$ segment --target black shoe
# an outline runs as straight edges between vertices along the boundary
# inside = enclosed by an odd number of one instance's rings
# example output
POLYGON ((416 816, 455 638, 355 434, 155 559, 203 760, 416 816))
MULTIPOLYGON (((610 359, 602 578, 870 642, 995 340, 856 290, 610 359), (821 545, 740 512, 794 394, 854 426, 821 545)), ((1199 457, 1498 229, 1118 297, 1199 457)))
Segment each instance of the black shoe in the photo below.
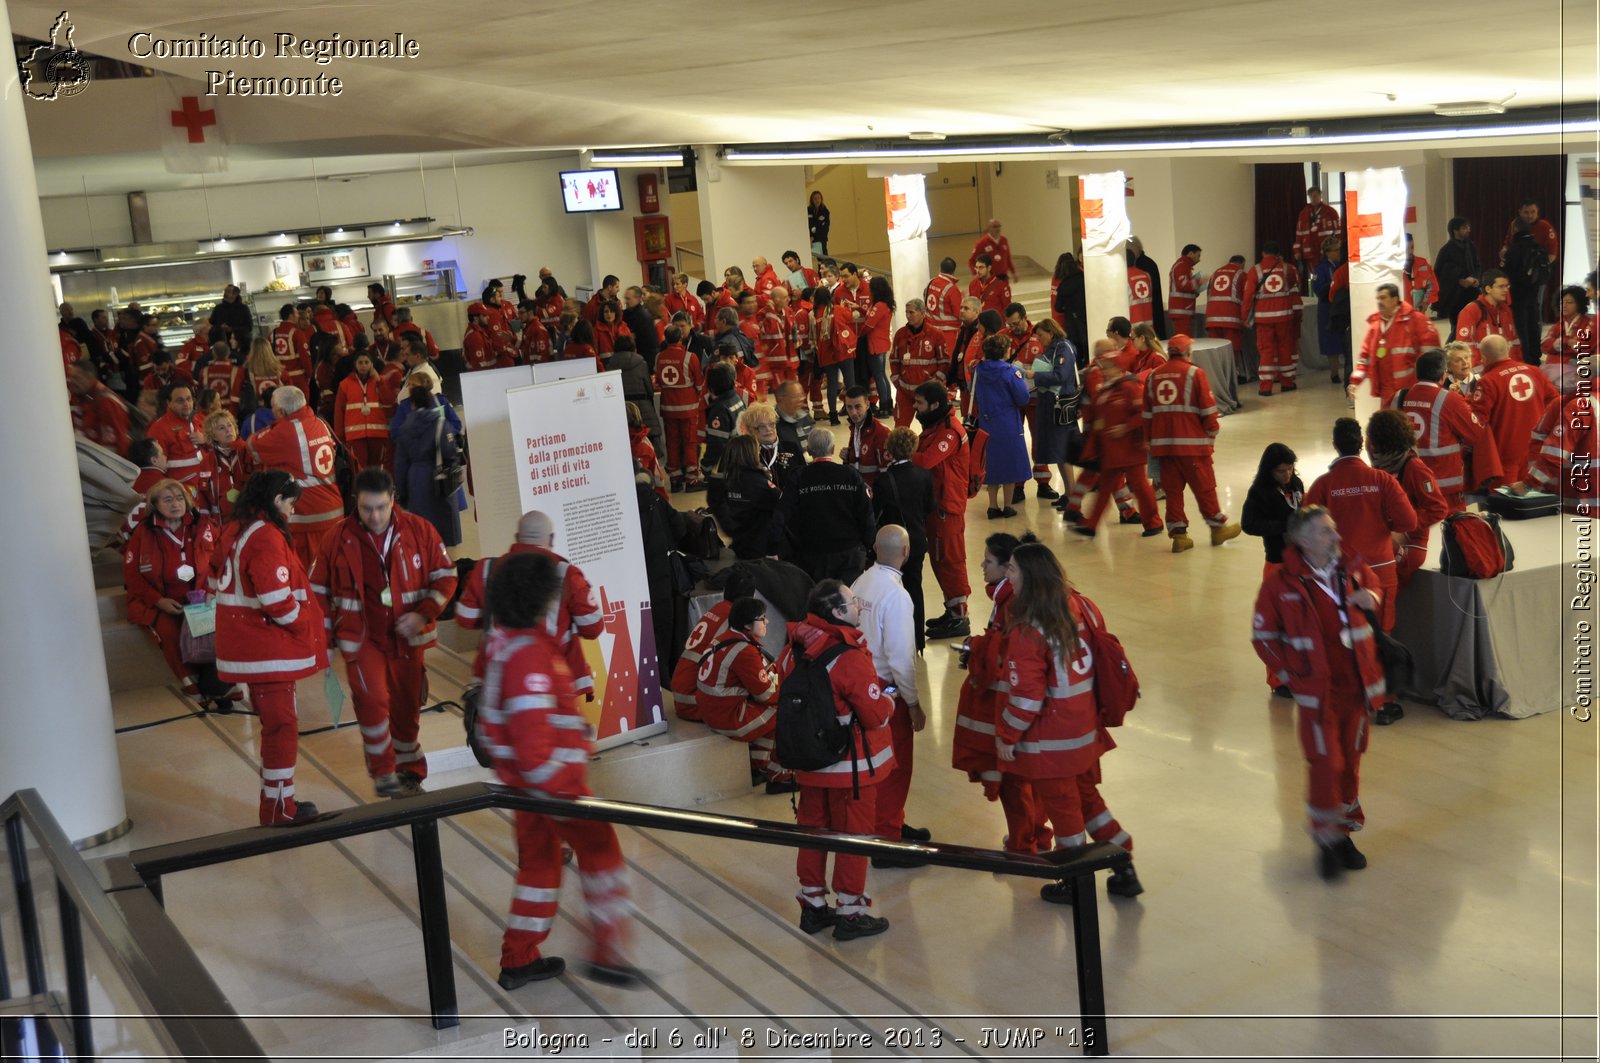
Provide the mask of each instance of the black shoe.
POLYGON ((1085 518, 1080 508, 1074 506, 1067 500, 1061 509, 1063 520, 1070 524, 1082 524, 1085 518))
POLYGON ((833 412, 828 415, 831 426, 839 426, 841 422, 837 412, 833 412))
POLYGON ((1144 888, 1138 878, 1132 863, 1114 870, 1107 882, 1107 892, 1113 896, 1134 897, 1144 893, 1144 888))
POLYGON ((1058 492, 1054 501, 1052 501, 1052 508, 1061 511, 1065 511, 1070 506, 1070 500, 1066 493, 1058 492))
POLYGON ((930 623, 924 633, 927 640, 937 640, 955 637, 965 637, 970 635, 970 619, 965 616, 954 616, 947 622, 936 627, 930 623))
POLYGON ((603 964, 588 960, 582 966, 581 973, 589 979, 620 988, 637 988, 643 980, 643 972, 634 966, 623 964, 603 964))
POLYGON ((504 989, 513 990, 531 982, 549 979, 561 975, 565 969, 565 961, 559 957, 542 957, 530 963, 516 968, 502 968, 497 980, 498 984, 504 989))
POLYGON ((1074 905, 1076 897, 1075 883, 1071 880, 1065 879, 1047 884, 1040 889, 1040 897, 1049 903, 1065 905, 1074 905))
POLYGON ((1293 696, 1291 689, 1286 685, 1278 685, 1273 688, 1272 693, 1274 697, 1292 700, 1293 696))
POLYGON ((839 916, 833 927, 833 938, 841 941, 877 935, 886 931, 889 927, 889 921, 882 917, 875 917, 865 913, 859 913, 849 916, 839 916))
POLYGON ((1010 501, 1013 506, 1025 502, 1025 485, 1019 484, 1013 490, 1010 501))
POLYGON ((800 784, 794 778, 786 780, 769 779, 765 785, 765 793, 769 795, 797 793, 800 789, 800 784))
POLYGON ((1141 536, 1146 538, 1164 534, 1164 529, 1160 527, 1153 528, 1146 528, 1142 531, 1141 536))
POLYGON ((424 792, 413 773, 391 773, 374 778, 375 793, 380 797, 400 799, 416 796, 424 792))
POLYGON ((1049 483, 1038 483, 1036 489, 1037 498, 1049 500, 1058 500, 1062 497, 1060 492, 1056 491, 1049 483))
POLYGON ((1135 512, 1127 512, 1119 513, 1119 524, 1124 525, 1139 525, 1143 523, 1142 518, 1135 512))
POLYGON ((987 518, 992 520, 1001 518, 1004 511, 999 507, 992 506, 987 508, 987 518))
POLYGON ((930 829, 914 827, 903 823, 900 834, 902 840, 924 843, 931 841, 932 835, 930 829))
POLYGON ((1317 863, 1319 876, 1326 880, 1337 879, 1343 872, 1344 866, 1340 851, 1336 846, 1324 845, 1319 842, 1317 863))
POLYGON ((315 804, 308 801, 299 801, 297 805, 296 813, 293 819, 270 824, 273 827, 289 827, 312 822, 324 817, 315 804))
POLYGON ((1096 530, 1086 525, 1080 524, 1071 526, 1071 531, 1076 534, 1092 539, 1096 537, 1096 530))
POLYGON ((836 909, 831 906, 814 907, 807 905, 802 905, 802 912, 799 924, 799 928, 808 935, 813 935, 822 930, 836 925, 838 918, 836 909))
POLYGON ((926 866, 927 861, 923 858, 892 856, 875 856, 871 858, 871 866, 876 869, 897 869, 914 868, 926 866))
POLYGON ((1352 840, 1347 836, 1343 841, 1331 847, 1337 854, 1344 869, 1349 870, 1360 870, 1366 868, 1368 862, 1366 857, 1355 846, 1352 840))
POLYGON ((1017 511, 1010 505, 1008 505, 1001 510, 1001 516, 1004 518, 1009 518, 1017 516, 1017 511))
POLYGON ((1374 721, 1377 725, 1386 726, 1391 725, 1404 717, 1404 709, 1399 703, 1388 702, 1375 712, 1374 721))

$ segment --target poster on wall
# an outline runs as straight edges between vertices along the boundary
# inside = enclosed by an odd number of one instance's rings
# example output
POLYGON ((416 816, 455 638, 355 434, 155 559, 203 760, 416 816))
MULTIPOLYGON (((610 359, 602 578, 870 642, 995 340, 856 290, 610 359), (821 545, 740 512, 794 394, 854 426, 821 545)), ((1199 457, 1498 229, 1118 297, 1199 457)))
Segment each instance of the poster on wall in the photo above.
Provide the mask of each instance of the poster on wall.
POLYGON ((666 731, 660 675, 620 372, 611 372, 514 389, 506 394, 520 509, 547 513, 555 528, 555 551, 581 568, 600 600, 604 628, 599 640, 582 644, 596 677, 595 702, 585 707, 596 730, 596 748, 606 748, 666 731))
POLYGON ((309 281, 313 283, 344 279, 363 278, 370 274, 367 248, 337 248, 324 245, 319 251, 301 254, 303 269, 309 281))
POLYGON ((519 470, 512 438, 506 393, 537 382, 526 365, 460 374, 463 426, 471 443, 468 457, 474 491, 472 499, 479 532, 479 554, 485 557, 497 556, 510 547, 522 510, 518 487, 519 470))

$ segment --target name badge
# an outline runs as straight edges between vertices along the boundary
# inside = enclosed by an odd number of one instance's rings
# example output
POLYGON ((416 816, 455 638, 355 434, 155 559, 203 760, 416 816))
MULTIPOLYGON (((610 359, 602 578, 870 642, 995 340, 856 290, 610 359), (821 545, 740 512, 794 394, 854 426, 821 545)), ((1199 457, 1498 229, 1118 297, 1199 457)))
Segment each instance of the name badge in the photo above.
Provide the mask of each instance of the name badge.
POLYGON ((182 564, 177 568, 176 573, 177 577, 181 581, 187 582, 193 579, 195 575, 195 570, 190 564, 182 564))
POLYGON ((1376 356, 1378 359, 1382 359, 1386 357, 1388 353, 1386 345, 1380 345, 1376 351, 1376 356))
POLYGON ((387 607, 391 607, 393 603, 393 599, 390 587, 386 585, 382 590, 380 596, 380 601, 383 606, 387 607))

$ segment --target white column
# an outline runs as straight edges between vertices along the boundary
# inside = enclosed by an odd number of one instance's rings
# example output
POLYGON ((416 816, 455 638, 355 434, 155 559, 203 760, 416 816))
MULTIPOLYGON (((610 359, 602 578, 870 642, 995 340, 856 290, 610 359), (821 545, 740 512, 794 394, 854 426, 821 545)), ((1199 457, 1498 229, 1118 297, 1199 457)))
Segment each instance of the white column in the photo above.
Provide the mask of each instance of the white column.
POLYGON ((805 167, 799 164, 769 165, 727 165, 716 157, 714 146, 697 146, 697 182, 706 278, 720 285, 725 268, 738 265, 751 285, 756 279, 750 275, 751 261, 759 255, 780 266, 783 252, 793 250, 809 261, 809 240, 806 210, 805 167))
MULTIPOLYGON (((8 604, 0 624, 0 799, 24 788, 37 788, 69 837, 81 840, 119 829, 125 821, 124 802, 66 386, 59 355, 39 200, 21 91, 14 72, 0 105, 0 198, 0 243, 15 267, 0 290, 0 315, 8 324, 8 387, 17 400, 0 420, 0 452, 8 455, 5 492, 0 493, 0 534, 9 562, 5 583, 8 604)), ((9 13, 0 3, 0 37, 10 36, 9 13)), ((89 85, 87 92, 115 92, 111 85, 89 85)), ((80 100, 66 100, 49 106, 84 106, 80 100)))
MULTIPOLYGON (((1348 249, 1352 342, 1358 348, 1365 334, 1366 320, 1376 309, 1376 289, 1380 284, 1391 283, 1402 289, 1402 299, 1410 299, 1409 293, 1404 291, 1405 239, 1405 218, 1408 196, 1403 170, 1392 167, 1345 172, 1345 218, 1348 249)), ((1309 315, 1305 327, 1315 330, 1315 317, 1309 315)))
POLYGON ((1126 242, 1130 235, 1130 224, 1126 211, 1124 174, 1120 171, 1080 176, 1079 204, 1082 221, 1087 333, 1092 353, 1094 340, 1104 335, 1106 322, 1113 316, 1127 316, 1129 309, 1126 250, 1126 242))
POLYGON ((895 323, 897 327, 904 322, 904 307, 909 299, 921 299, 931 278, 927 244, 927 232, 931 222, 926 195, 925 176, 921 173, 888 175, 884 177, 892 285, 896 304, 895 323))

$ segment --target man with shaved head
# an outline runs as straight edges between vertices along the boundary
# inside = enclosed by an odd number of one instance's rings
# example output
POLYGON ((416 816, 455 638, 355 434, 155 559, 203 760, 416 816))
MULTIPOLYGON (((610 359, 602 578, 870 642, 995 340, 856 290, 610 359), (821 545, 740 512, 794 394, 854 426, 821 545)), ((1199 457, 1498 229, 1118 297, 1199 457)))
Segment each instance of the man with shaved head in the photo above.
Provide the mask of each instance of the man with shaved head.
MULTIPOLYGON (((597 639, 602 630, 603 616, 598 596, 581 571, 554 550, 556 534, 553 522, 547 514, 536 510, 524 513, 519 520, 514 543, 500 559, 482 559, 473 570, 455 611, 457 622, 466 629, 487 629, 492 618, 485 605, 485 587, 494 565, 503 559, 523 553, 536 553, 552 558, 556 564, 560 587, 555 625, 555 635, 574 679, 575 689, 591 702, 594 697, 594 683, 592 671, 583 652, 581 639, 597 639)), ((474 672, 480 675, 481 655, 474 672)))
POLYGON ((998 218, 990 218, 985 233, 980 235, 969 258, 969 270, 977 274, 977 262, 980 256, 986 255, 990 258, 991 273, 1003 281, 1008 281, 1011 276, 1015 275, 1015 267, 1008 239, 1002 235, 1002 225, 998 218))
POLYGON ((765 256, 757 255, 752 259, 753 286, 761 309, 765 309, 772 291, 783 284, 776 271, 765 256))
MULTIPOLYGON (((876 563, 854 581, 851 591, 860 606, 860 628, 868 645, 880 688, 893 697, 894 707, 889 723, 894 765, 892 772, 878 783, 874 834, 894 840, 930 841, 932 832, 905 824, 905 807, 913 766, 913 733, 924 729, 926 719, 915 685, 916 623, 911 599, 904 586, 901 570, 909 555, 910 539, 906 527, 889 523, 878 530, 873 547, 876 563)), ((917 862, 888 857, 873 857, 874 868, 917 866, 917 862)))

